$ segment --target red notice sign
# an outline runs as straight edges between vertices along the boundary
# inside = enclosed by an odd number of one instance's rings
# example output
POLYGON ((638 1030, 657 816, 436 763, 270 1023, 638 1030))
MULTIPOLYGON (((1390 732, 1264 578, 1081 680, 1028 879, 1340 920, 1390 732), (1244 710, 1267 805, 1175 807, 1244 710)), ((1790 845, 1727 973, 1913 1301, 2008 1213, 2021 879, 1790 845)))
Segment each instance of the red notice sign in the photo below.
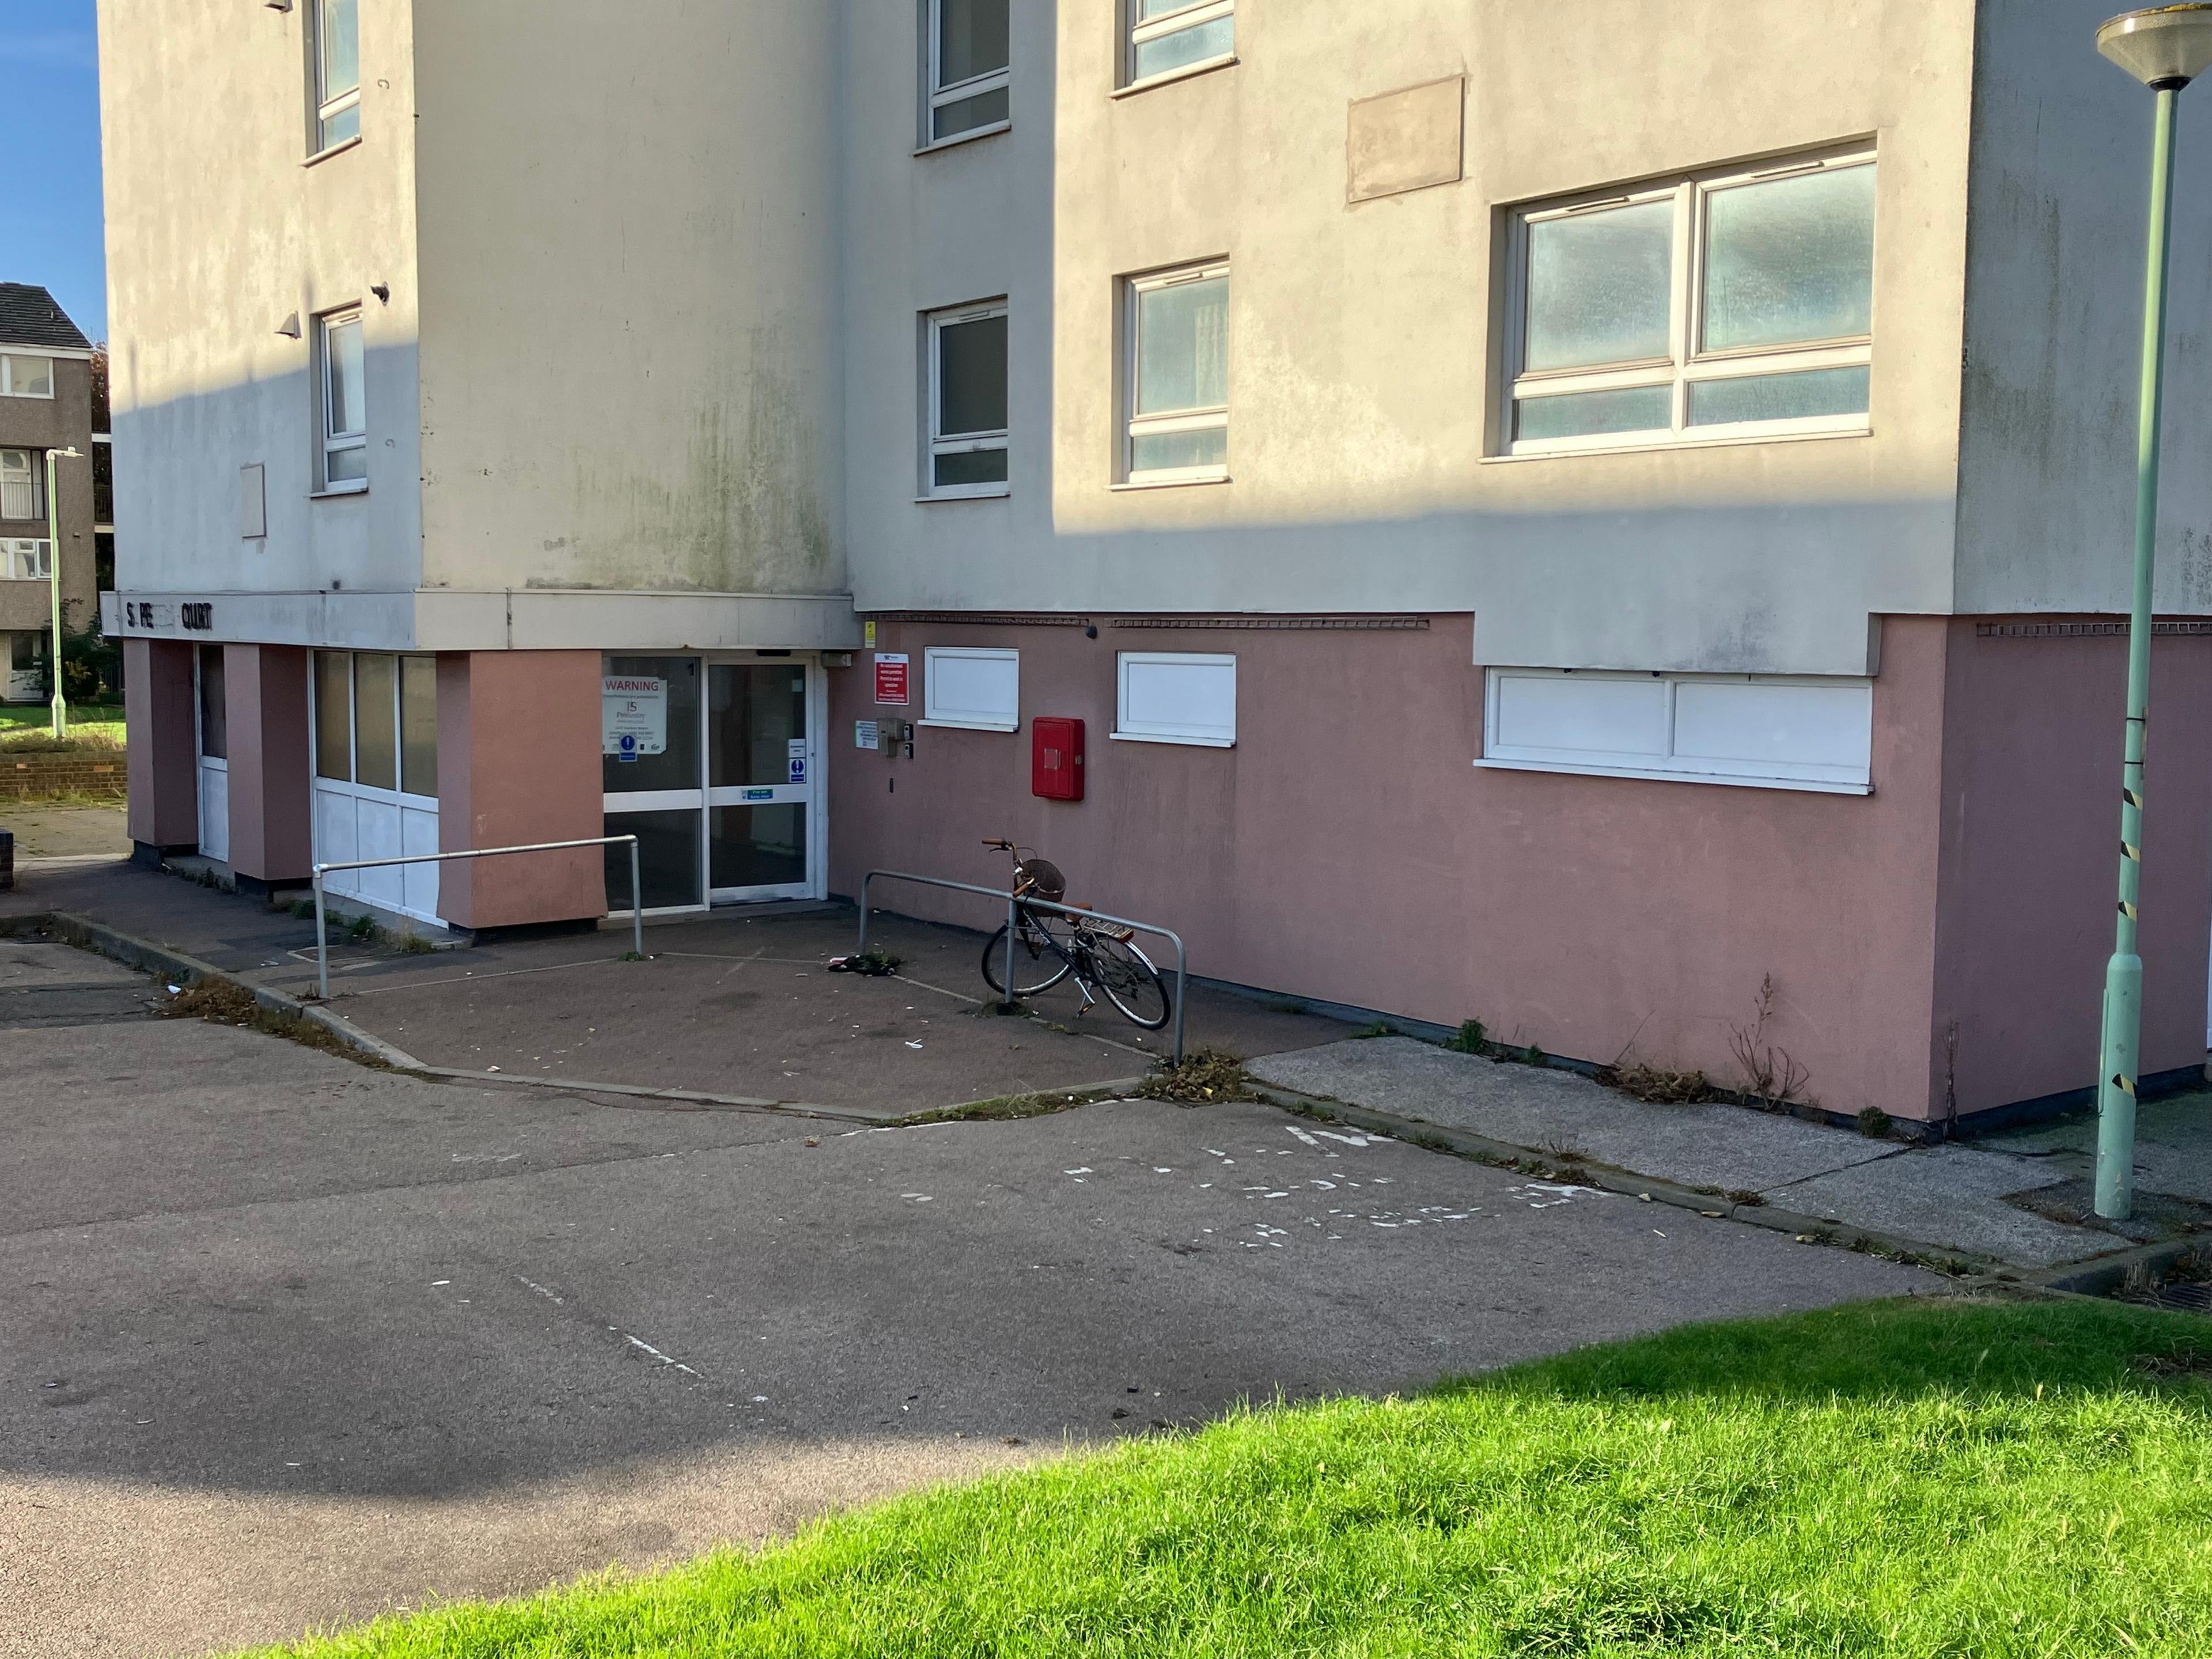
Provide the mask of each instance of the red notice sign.
POLYGON ((909 678, 908 654, 902 653, 878 653, 874 658, 875 690, 873 701, 879 705, 907 705, 909 702, 909 678))

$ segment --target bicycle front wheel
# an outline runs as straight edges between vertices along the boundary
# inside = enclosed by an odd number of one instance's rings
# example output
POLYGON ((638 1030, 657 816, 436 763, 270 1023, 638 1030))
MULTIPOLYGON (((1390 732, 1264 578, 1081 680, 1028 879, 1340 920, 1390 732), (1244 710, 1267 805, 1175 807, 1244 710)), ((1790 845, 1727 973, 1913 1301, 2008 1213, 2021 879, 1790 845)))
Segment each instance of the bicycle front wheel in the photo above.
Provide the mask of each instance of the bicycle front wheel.
MULTIPOLYGON (((1037 994, 1060 983, 1071 972, 1071 964, 1045 927, 1034 921, 1024 919, 1015 935, 1013 951, 1013 996, 1019 998, 1037 994)), ((1007 958, 1007 927, 1003 924, 986 944, 981 958, 982 976, 992 992, 1006 996, 1005 972, 1007 958)))
POLYGON ((1133 944, 1095 932, 1089 939, 1091 964, 1097 975, 1099 986, 1126 1018, 1141 1028, 1158 1030, 1168 1023, 1172 1012, 1170 997, 1161 975, 1145 953, 1133 944))

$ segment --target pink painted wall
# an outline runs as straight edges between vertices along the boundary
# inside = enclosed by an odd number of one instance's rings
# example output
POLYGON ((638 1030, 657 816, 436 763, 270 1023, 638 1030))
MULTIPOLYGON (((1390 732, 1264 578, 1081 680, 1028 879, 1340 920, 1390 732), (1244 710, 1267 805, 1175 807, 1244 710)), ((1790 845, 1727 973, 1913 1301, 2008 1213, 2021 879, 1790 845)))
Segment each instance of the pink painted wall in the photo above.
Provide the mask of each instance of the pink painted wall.
POLYGON ((234 872, 271 883, 305 882, 312 875, 312 794, 308 720, 308 653, 301 647, 234 643, 223 648, 228 757, 229 863, 234 872))
MULTIPOLYGON (((1005 859, 978 846, 983 836, 1012 836, 1063 865, 1077 898, 1182 928, 1197 974, 1447 1024, 1479 1017, 1499 1038, 1599 1061, 1623 1054, 1737 1081, 1730 1032, 1751 1021, 1762 977, 1771 973, 1779 994, 1771 1036, 1809 1070, 1808 1092, 1833 1110, 1928 1115, 1944 660, 1942 621, 1901 618, 1888 624, 1875 697, 1875 794, 1855 796, 1479 769, 1484 676, 1471 658, 1471 619, 1435 616, 1425 631, 1211 630, 1015 626, 880 623, 878 647, 912 654, 915 703, 904 711, 876 708, 867 653, 831 680, 832 890, 853 895, 866 868, 882 864, 987 883, 1004 879, 1005 859), (1238 661, 1238 746, 1228 750, 1112 741, 1116 650, 1234 651, 1238 661), (853 748, 854 719, 922 714, 922 649, 929 644, 1019 647, 1024 731, 1015 735, 922 728, 911 763, 853 748), (1029 719, 1073 714, 1088 722, 1088 800, 1048 804, 1028 793, 1029 719)), ((984 902, 905 891, 890 902, 909 913, 988 927, 984 902)))
MULTIPOLYGON (((2126 640, 2116 635, 2082 638, 1982 637, 1972 617, 1948 622, 1943 811, 1932 1092, 1942 1102, 1954 1088, 1948 1030, 1956 1023, 1955 1102, 1962 1115, 2094 1083, 2104 972, 2114 940, 2126 640)), ((2145 963, 2143 1073, 2203 1065, 2205 1057, 2208 941, 2212 941, 2212 637, 2154 636, 2140 947, 2145 963)), ((1982 619, 1994 626, 2112 620, 2044 617, 1982 619)))
POLYGON ((124 641, 129 834, 135 842, 155 848, 196 848, 198 842, 197 759, 192 646, 184 642, 131 638, 124 641))
MULTIPOLYGON (((441 851, 592 837, 602 835, 600 656, 596 651, 447 653, 439 656, 438 716, 441 851)), ((595 848, 451 863, 441 869, 439 913, 446 920, 472 928, 596 917, 606 911, 602 854, 595 848)))

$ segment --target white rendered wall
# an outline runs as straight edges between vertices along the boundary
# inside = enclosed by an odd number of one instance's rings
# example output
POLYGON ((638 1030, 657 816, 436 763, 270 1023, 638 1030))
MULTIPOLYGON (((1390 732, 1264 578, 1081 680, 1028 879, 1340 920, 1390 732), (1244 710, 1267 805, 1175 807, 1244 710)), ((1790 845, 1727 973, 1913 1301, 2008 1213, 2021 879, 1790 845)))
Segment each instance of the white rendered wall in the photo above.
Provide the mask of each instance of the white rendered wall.
POLYGON ((277 590, 403 593, 416 586, 421 562, 416 370, 412 0, 360 0, 362 143, 308 167, 305 8, 285 12, 223 0, 102 0, 99 7, 118 589, 209 593, 277 590), (314 501, 315 415, 309 376, 314 313, 352 301, 363 307, 370 490, 353 496, 314 501), (267 536, 240 536, 240 468, 257 462, 266 467, 267 536), (296 315, 300 337, 276 332, 296 315))
MULTIPOLYGON (((2102 0, 2039 0, 2033 4, 1984 3, 1978 48, 1960 497, 1959 608, 1963 611, 2125 611, 2130 601, 2139 372, 2154 96, 2094 51, 2095 27, 2115 9, 2102 0)), ((2203 84, 2182 95, 2179 107, 2156 602, 2164 612, 2212 612, 2212 103, 2203 84)))
POLYGON ((478 0, 433 3, 417 6, 423 287, 422 405, 426 586, 464 591, 574 588, 830 594, 845 587, 839 520, 836 6, 826 0, 478 0))
POLYGON ((1169 611, 1473 611, 1483 661, 1735 672, 1868 672, 1872 614, 1947 610, 1951 596, 1972 0, 1869 0, 1820 8, 1783 0, 1592 0, 1567 10, 1535 0, 1385 0, 1359 8, 1251 4, 1238 12, 1237 66, 1116 100, 1114 0, 1062 0, 1053 40, 1042 40, 1043 8, 1016 7, 1013 131, 959 150, 914 159, 913 7, 899 0, 853 0, 848 237, 849 518, 855 598, 861 607, 1169 611), (1872 435, 1819 441, 1492 462, 1491 236, 1502 204, 1871 136, 1881 151, 1872 435), (1116 275, 1225 253, 1231 260, 1231 484, 1115 492, 1113 304, 1116 275), (915 312, 1004 291, 1012 298, 1012 495, 1004 502, 915 505, 915 312), (1346 207, 1346 120, 1350 100, 1462 71, 1469 79, 1463 180, 1346 207), (1037 360, 1038 280, 1049 263, 1052 361, 1037 360), (1034 411, 1050 398, 1049 454, 1034 411), (1037 131, 1048 80, 1053 127, 1037 131), (1050 219, 1036 206, 1050 168, 1050 219))

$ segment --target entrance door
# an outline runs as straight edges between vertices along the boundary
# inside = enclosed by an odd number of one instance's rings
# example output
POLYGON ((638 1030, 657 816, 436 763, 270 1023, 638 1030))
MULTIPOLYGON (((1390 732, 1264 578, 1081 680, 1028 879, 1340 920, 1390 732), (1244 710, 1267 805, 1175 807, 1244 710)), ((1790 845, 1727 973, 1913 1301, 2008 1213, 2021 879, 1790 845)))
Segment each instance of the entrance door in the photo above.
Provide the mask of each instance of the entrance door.
POLYGON ((198 844, 201 855, 222 863, 228 860, 227 717, 223 647, 219 645, 201 645, 196 649, 198 844))
POLYGON ((814 840, 817 817, 816 747, 808 684, 812 665, 794 657, 709 665, 708 705, 708 878, 713 902, 814 896, 814 840))
MULTIPOLYGON (((638 834, 645 909, 697 909, 707 904, 821 896, 824 867, 820 785, 821 669, 811 657, 758 654, 738 658, 608 656, 604 663, 604 834, 638 834)), ((605 860, 610 908, 625 912, 630 905, 628 848, 611 846, 605 860)))

